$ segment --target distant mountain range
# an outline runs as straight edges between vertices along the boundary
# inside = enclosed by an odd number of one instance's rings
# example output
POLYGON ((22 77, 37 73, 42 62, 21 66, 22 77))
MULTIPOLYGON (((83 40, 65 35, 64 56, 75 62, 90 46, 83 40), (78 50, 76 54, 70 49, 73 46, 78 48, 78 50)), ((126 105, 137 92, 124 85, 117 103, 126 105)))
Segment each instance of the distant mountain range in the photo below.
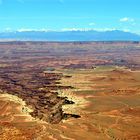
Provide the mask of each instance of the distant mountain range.
POLYGON ((100 31, 90 30, 88 31, 25 31, 7 32, 0 32, 0 40, 22 40, 39 41, 140 41, 140 35, 134 34, 135 33, 126 32, 118 30, 108 31, 100 31))

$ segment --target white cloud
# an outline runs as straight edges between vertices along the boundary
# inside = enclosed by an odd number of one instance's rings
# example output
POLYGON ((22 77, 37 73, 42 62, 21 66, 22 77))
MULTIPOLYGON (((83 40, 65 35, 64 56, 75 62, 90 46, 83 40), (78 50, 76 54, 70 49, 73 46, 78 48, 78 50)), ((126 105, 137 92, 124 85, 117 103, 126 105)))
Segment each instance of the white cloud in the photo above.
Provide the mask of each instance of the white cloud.
POLYGON ((66 31, 91 31, 91 30, 103 32, 104 31, 113 31, 118 29, 114 28, 64 28, 59 30, 55 30, 44 28, 37 29, 33 28, 35 29, 31 28, 21 28, 17 30, 18 32, 31 31, 42 31, 46 32, 53 31, 63 31, 61 32, 66 31))
POLYGON ((64 28, 60 30, 63 31, 91 31, 92 30, 99 31, 103 32, 101 31, 113 31, 118 29, 114 28, 64 28))
POLYGON ((120 24, 121 26, 127 24, 127 25, 136 26, 136 22, 135 19, 127 17, 122 18, 120 20, 120 24))
POLYGON ((9 27, 6 28, 2 31, 7 32, 17 32, 15 31, 22 32, 28 32, 33 31, 40 32, 38 31, 43 32, 57 31, 55 32, 59 31, 63 32, 68 31, 96 31, 100 32, 111 31, 120 30, 126 32, 130 32, 131 30, 130 29, 126 27, 127 28, 119 28, 121 29, 115 28, 63 28, 59 30, 55 30, 46 28, 37 28, 39 29, 35 28, 20 28, 16 30, 9 27))
POLYGON ((118 29, 114 28, 95 28, 92 30, 101 31, 101 32, 104 31, 114 31, 118 29))
POLYGON ((90 25, 89 26, 97 25, 93 22, 92 22, 88 24, 90 25))
POLYGON ((4 29, 6 30, 5 31, 9 32, 13 30, 9 27, 8 27, 4 29))
POLYGON ((60 30, 63 31, 80 31, 84 29, 79 28, 64 28, 60 30))
POLYGON ((44 28, 39 29, 27 28, 21 28, 16 31, 20 32, 31 31, 40 31, 47 32, 51 30, 44 28))
POLYGON ((120 22, 134 22, 134 19, 133 18, 125 17, 123 18, 122 19, 121 17, 120 22))
POLYGON ((122 31, 126 32, 130 32, 130 29, 122 29, 122 31))

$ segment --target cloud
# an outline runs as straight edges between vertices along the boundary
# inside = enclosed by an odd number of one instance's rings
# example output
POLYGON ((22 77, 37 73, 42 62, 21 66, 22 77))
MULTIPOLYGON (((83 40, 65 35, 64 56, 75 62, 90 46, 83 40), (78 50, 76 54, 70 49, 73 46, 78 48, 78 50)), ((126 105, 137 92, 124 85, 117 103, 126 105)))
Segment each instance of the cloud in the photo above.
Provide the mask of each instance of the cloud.
POLYGON ((126 32, 130 32, 130 29, 122 29, 122 31, 126 32))
MULTIPOLYGON (((68 31, 93 31, 91 30, 103 32, 106 31, 110 31, 119 30, 115 28, 63 28, 59 30, 55 30, 47 28, 42 28, 38 29, 32 28, 18 28, 20 29, 15 30, 19 32, 30 31, 41 31, 45 32, 54 31, 63 31, 61 32, 68 31)), ((11 28, 7 28, 7 30, 11 30, 11 28)))
POLYGON ((58 31, 62 32, 69 31, 96 31, 100 32, 113 31, 118 30, 126 32, 130 32, 132 31, 128 28, 119 28, 121 29, 115 28, 64 28, 57 30, 46 28, 37 28, 39 29, 35 28, 22 28, 16 29, 16 30, 9 27, 8 27, 4 29, 4 32, 17 32, 15 31, 20 32, 31 32, 29 31, 43 32, 58 31))
POLYGON ((8 27, 4 29, 6 30, 5 31, 9 32, 13 30, 9 27, 8 27))
POLYGON ((116 28, 93 28, 93 30, 102 32, 107 31, 114 31, 119 29, 116 28))
POLYGON ((31 31, 38 31, 47 32, 52 30, 45 28, 38 29, 32 28, 21 28, 16 30, 19 32, 23 32, 28 31, 26 32, 31 31))
POLYGON ((136 26, 136 22, 135 19, 127 17, 123 17, 125 18, 121 18, 120 21, 120 25, 122 26, 127 25, 136 26))
POLYGON ((120 22, 134 22, 134 19, 133 18, 125 17, 123 18, 122 19, 121 17, 120 22))
POLYGON ((63 31, 89 31, 93 30, 102 32, 105 31, 113 31, 118 29, 115 28, 64 28, 60 30, 63 31))
POLYGON ((92 22, 88 24, 90 25, 89 26, 97 25, 93 22, 92 22))

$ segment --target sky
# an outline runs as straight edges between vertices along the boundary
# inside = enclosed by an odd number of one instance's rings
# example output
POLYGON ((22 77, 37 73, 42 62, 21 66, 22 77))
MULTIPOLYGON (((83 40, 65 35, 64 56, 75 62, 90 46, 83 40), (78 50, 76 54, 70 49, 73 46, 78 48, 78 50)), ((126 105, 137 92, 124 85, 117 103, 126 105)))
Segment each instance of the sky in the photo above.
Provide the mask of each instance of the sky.
POLYGON ((140 34, 140 0, 0 0, 0 31, 14 31, 19 30, 17 31, 32 30, 44 30, 42 31, 55 30, 61 31, 70 30, 97 30, 101 31, 110 30, 120 30, 129 31, 135 33, 140 34))

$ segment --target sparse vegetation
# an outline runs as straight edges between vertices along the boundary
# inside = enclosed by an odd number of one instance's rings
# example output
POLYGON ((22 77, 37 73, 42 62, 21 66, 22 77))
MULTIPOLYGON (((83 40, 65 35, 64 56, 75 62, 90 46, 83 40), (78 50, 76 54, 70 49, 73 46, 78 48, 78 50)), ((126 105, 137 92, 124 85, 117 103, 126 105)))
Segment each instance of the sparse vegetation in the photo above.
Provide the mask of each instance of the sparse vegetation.
POLYGON ((140 53, 139 42, 75 42, 60 43, 56 42, 2 42, 0 45, 0 112, 0 139, 8 138, 9 136, 13 139, 22 139, 33 140, 31 139, 50 140, 55 139, 60 140, 64 139, 89 140, 99 139, 100 140, 116 139, 127 140, 139 139, 139 132, 140 128, 138 123, 140 112, 140 93, 140 70, 140 61, 139 57, 140 53), (13 130, 13 133, 8 133, 13 130), (129 53, 131 49, 131 54, 129 53))

